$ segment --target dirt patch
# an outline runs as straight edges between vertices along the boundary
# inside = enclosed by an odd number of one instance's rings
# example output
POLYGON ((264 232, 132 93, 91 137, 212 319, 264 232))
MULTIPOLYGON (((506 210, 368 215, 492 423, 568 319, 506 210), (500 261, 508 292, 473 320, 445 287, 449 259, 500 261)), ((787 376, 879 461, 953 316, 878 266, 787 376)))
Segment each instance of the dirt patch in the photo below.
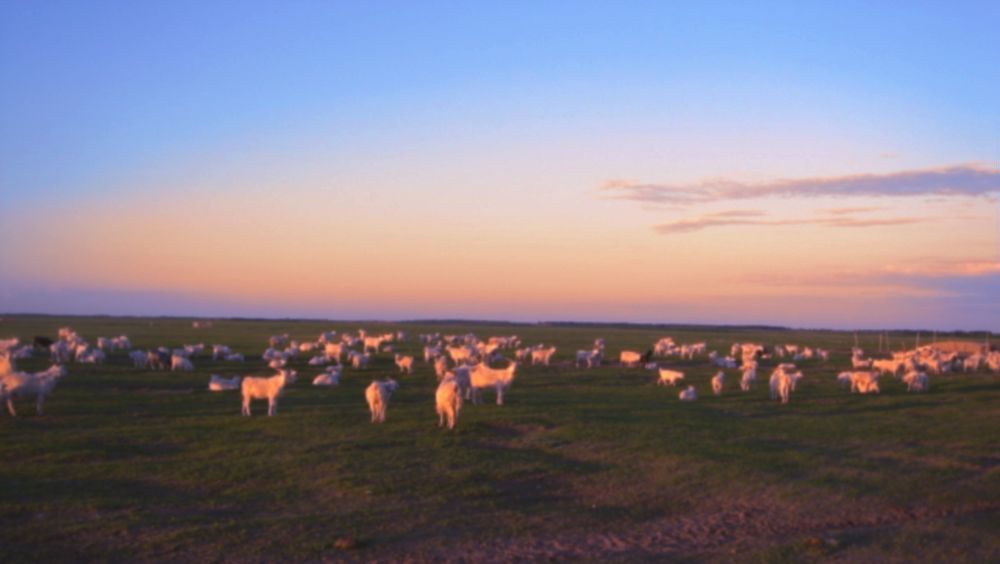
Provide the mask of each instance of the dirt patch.
POLYGON ((923 522, 979 513, 1000 512, 1000 502, 994 501, 947 508, 858 508, 821 511, 809 516, 784 509, 778 504, 763 501, 754 503, 740 502, 721 508, 698 511, 651 521, 625 530, 584 530, 567 531, 552 535, 525 535, 510 539, 484 539, 452 545, 446 553, 434 553, 418 550, 407 553, 411 559, 459 562, 497 562, 578 559, 590 560, 690 556, 724 550, 733 553, 787 542, 817 538, 825 539, 844 532, 881 528, 911 522, 923 522))
POLYGON ((483 427, 491 432, 495 436, 502 438, 519 438, 527 435, 540 433, 548 430, 551 428, 541 424, 536 424, 498 423, 484 424, 483 427))
POLYGON ((891 451, 874 451, 867 457, 881 467, 904 467, 908 465, 920 465, 937 470, 962 470, 972 472, 983 472, 1000 465, 1000 458, 994 457, 966 457, 944 456, 903 454, 891 451))
POLYGON ((515 478, 494 482, 493 489, 508 503, 518 507, 528 507, 539 504, 558 501, 565 498, 561 484, 549 477, 538 475, 526 475, 515 478))

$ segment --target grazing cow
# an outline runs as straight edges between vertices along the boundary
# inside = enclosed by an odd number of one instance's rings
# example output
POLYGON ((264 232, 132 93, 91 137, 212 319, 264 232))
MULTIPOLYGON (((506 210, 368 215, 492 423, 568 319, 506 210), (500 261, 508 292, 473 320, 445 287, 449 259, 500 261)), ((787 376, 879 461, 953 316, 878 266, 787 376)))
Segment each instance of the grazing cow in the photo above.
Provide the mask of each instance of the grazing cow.
POLYGON ((603 349, 597 348, 590 350, 578 350, 576 354, 576 362, 577 366, 585 366, 588 368, 598 367, 601 363, 603 354, 603 349))
POLYGON ((907 384, 907 390, 911 392, 926 392, 929 387, 929 379, 927 374, 923 372, 917 372, 915 371, 906 373, 903 378, 903 382, 907 384))
POLYGON ((374 381, 366 388, 365 395, 371 414, 371 423, 381 423, 385 421, 386 412, 389 400, 394 391, 398 388, 397 382, 392 379, 380 382, 374 381))
POLYGON ((0 353, 0 401, 5 401, 10 415, 16 416, 13 398, 34 398, 36 402, 36 411, 38 415, 43 415, 43 408, 45 400, 52 392, 59 379, 65 376, 67 372, 65 368, 55 364, 45 371, 33 373, 19 372, 5 355, 0 353))
POLYGON ((511 362, 506 369, 495 369, 491 368, 484 363, 477 364, 469 369, 469 376, 473 397, 474 403, 478 404, 480 400, 480 394, 481 390, 491 387, 495 389, 497 396, 497 405, 503 405, 503 401, 504 393, 513 381, 516 369, 518 365, 517 362, 511 362))
POLYGON ((401 373, 412 374, 414 360, 414 356, 406 356, 399 354, 395 354, 394 360, 396 365, 399 369, 401 373))
POLYGON ((659 378, 657 381, 657 385, 664 385, 668 384, 672 386, 676 386, 676 383, 684 378, 684 373, 677 371, 660 368, 659 371, 659 378))
POLYGON ((353 368, 358 369, 362 369, 367 368, 369 362, 371 358, 371 354, 360 353, 353 351, 350 357, 351 363, 353 368))
POLYGON ((646 352, 647 353, 641 354, 635 351, 627 350, 620 351, 620 362, 623 366, 636 367, 648 363, 653 355, 653 350, 651 349, 646 352))
POLYGON ((129 353, 129 358, 132 360, 134 368, 143 369, 147 367, 148 363, 147 351, 138 350, 134 350, 129 353))
POLYGON ((211 374, 208 388, 210 391, 224 391, 241 389, 241 376, 234 376, 231 378, 226 378, 215 374, 211 374))
POLYGON ((723 371, 720 371, 712 378, 711 383, 714 395, 719 396, 722 392, 724 384, 725 375, 723 371))
POLYGON ((545 366, 549 366, 552 357, 556 351, 556 347, 552 346, 547 348, 538 348, 531 351, 531 364, 534 365, 541 364, 545 366))
POLYGON ((879 376, 879 372, 863 371, 850 372, 851 391, 863 394, 874 393, 880 393, 878 381, 879 376))
POLYGON ((277 402, 287 384, 295 380, 296 372, 291 370, 283 369, 278 371, 277 375, 270 377, 246 377, 241 381, 242 399, 242 415, 251 416, 250 404, 252 399, 268 399, 268 416, 274 416, 276 412, 277 402))
POLYGON ((439 419, 439 426, 443 427, 447 421, 448 430, 454 429, 462 404, 462 398, 458 381, 455 378, 453 373, 443 379, 437 388, 435 396, 436 409, 439 419))
POLYGON ((339 369, 336 371, 327 371, 320 374, 315 377, 312 382, 314 386, 334 386, 339 385, 339 381, 341 373, 339 369))
POLYGON ((740 386, 742 391, 746 392, 750 391, 752 385, 756 380, 756 366, 755 366, 745 369, 742 375, 740 386))
POLYGON ((170 365, 171 363, 171 371, 190 371, 194 369, 192 364, 190 360, 186 357, 176 354, 171 356, 170 365))
POLYGON ((795 385, 803 376, 801 371, 792 372, 794 365, 783 364, 776 368, 770 377, 770 391, 772 400, 780 398, 782 404, 788 404, 790 392, 795 390, 795 385))

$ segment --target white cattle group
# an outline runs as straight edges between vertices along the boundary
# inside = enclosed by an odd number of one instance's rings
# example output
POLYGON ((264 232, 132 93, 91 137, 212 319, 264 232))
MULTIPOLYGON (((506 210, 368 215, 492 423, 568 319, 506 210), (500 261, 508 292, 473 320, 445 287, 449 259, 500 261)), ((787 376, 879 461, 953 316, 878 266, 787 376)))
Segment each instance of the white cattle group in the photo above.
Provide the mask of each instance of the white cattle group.
MULTIPOLYGON (((370 334, 362 329, 354 333, 322 332, 317 338, 299 341, 286 334, 272 335, 259 358, 273 373, 247 376, 210 374, 208 385, 209 392, 240 391, 242 415, 250 416, 252 400, 267 400, 269 417, 276 415, 279 400, 299 374, 291 366, 323 367, 312 379, 313 386, 333 389, 340 386, 346 368, 379 372, 394 364, 400 376, 415 376, 420 351, 425 364, 434 371, 437 383, 433 398, 439 427, 455 429, 464 401, 480 404, 484 389, 496 393, 496 404, 502 407, 520 366, 527 364, 558 370, 569 366, 591 369, 609 365, 627 369, 643 367, 657 372, 656 385, 676 387, 680 382, 688 385, 677 394, 680 401, 698 402, 698 382, 705 377, 714 396, 723 396, 728 384, 750 394, 760 369, 770 370, 769 398, 787 405, 804 375, 800 362, 810 371, 830 359, 830 350, 796 344, 733 343, 721 353, 709 349, 707 342, 679 343, 670 337, 660 338, 643 354, 643 348, 618 350, 618 363, 605 362, 605 340, 600 338, 576 351, 575 361, 556 362, 557 346, 540 344, 525 346, 517 335, 480 338, 471 333, 461 335, 421 334, 415 347, 406 342, 404 332, 370 334), (418 356, 403 353, 409 346, 418 356), (730 380, 727 370, 737 371, 730 380)), ((222 369, 248 358, 225 344, 187 344, 134 350, 128 336, 98 337, 94 346, 71 328, 61 328, 56 341, 38 336, 33 344, 22 345, 17 338, 0 339, 0 397, 11 416, 16 416, 14 400, 34 399, 38 415, 59 381, 66 376, 68 363, 103 365, 116 363, 116 351, 124 351, 125 362, 136 370, 167 370, 177 373, 191 372, 204 361, 222 369), (16 370, 16 360, 30 359, 37 348, 46 349, 53 363, 48 369, 33 373, 16 370)), ((856 346, 850 350, 850 370, 841 371, 835 378, 854 395, 882 394, 886 378, 898 378, 908 392, 925 393, 930 390, 930 379, 953 373, 986 370, 1000 373, 1000 353, 985 346, 971 352, 953 352, 931 345, 874 358, 856 346)), ((401 387, 395 379, 372 380, 364 392, 372 423, 385 423, 391 396, 401 387)))

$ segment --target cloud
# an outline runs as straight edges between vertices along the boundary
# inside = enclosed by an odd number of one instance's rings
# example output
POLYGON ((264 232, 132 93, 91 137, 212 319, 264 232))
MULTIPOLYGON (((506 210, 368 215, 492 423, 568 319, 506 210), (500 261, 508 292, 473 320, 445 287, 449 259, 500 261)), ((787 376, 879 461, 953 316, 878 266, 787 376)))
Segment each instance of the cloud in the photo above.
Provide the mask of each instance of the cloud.
POLYGON ((885 274, 898 276, 931 278, 946 277, 979 277, 1000 274, 1000 259, 996 260, 972 261, 929 261, 921 264, 891 265, 886 266, 883 271, 885 274))
POLYGON ((814 223, 827 226, 836 227, 872 227, 885 226, 904 225, 922 222, 927 220, 927 218, 913 217, 900 217, 896 218, 869 218, 865 219, 851 218, 821 219, 817 219, 814 223))
POLYGON ((791 267, 764 272, 748 273, 729 278, 727 282, 746 288, 764 288, 781 296, 821 297, 826 300, 849 296, 853 299, 860 299, 876 297, 887 303, 909 303, 911 313, 940 310, 939 322, 969 329, 971 322, 981 327, 984 319, 1000 319, 991 313, 1000 314, 1000 303, 996 299, 997 288, 1000 288, 1000 260, 958 260, 927 257, 907 264, 867 268, 837 267, 826 269, 802 269, 791 267), (964 317, 970 319, 968 323, 959 321, 964 317))
POLYGON ((943 293, 937 287, 936 280, 979 279, 989 280, 1000 276, 1000 260, 956 260, 936 258, 927 258, 903 264, 890 264, 875 268, 836 268, 824 271, 808 270, 793 270, 750 273, 729 280, 733 282, 786 287, 840 287, 890 285, 895 288, 904 287, 913 295, 937 295, 943 293))
POLYGON ((653 229, 660 234, 669 234, 693 232, 715 227, 740 226, 768 226, 815 225, 840 228, 854 228, 901 225, 922 222, 927 218, 913 217, 881 218, 819 217, 800 219, 765 219, 766 213, 756 210, 748 211, 734 210, 705 215, 695 218, 683 219, 671 221, 654 226, 653 229))
POLYGON ((726 211, 711 214, 715 217, 728 218, 762 217, 768 215, 762 210, 730 210, 726 211))
POLYGON ((941 168, 895 172, 887 174, 862 174, 828 177, 785 179, 756 183, 725 179, 710 179, 691 184, 647 184, 626 180, 610 180, 599 188, 608 198, 653 203, 668 203, 684 205, 768 197, 799 198, 839 197, 962 196, 984 196, 1000 192, 1000 170, 977 164, 967 164, 941 168))
POLYGON ((691 232, 714 227, 741 226, 773 226, 800 225, 812 223, 812 220, 779 220, 757 219, 729 219, 722 217, 706 216, 696 218, 676 220, 656 225, 653 229, 660 234, 667 234, 691 232))
POLYGON ((820 210, 824 213, 835 215, 851 215, 859 213, 864 213, 883 210, 886 208, 874 206, 872 207, 853 207, 831 208, 820 210))

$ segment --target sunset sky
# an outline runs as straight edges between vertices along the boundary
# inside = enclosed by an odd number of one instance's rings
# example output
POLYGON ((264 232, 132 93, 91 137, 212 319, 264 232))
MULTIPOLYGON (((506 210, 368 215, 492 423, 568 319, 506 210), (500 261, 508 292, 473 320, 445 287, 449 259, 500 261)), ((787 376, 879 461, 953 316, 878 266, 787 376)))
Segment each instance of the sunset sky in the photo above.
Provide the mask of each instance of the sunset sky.
POLYGON ((452 318, 757 324, 841 328, 1000 329, 1000 2, 482 2, 11 2, 0 4, 0 312, 393 319, 452 318))

